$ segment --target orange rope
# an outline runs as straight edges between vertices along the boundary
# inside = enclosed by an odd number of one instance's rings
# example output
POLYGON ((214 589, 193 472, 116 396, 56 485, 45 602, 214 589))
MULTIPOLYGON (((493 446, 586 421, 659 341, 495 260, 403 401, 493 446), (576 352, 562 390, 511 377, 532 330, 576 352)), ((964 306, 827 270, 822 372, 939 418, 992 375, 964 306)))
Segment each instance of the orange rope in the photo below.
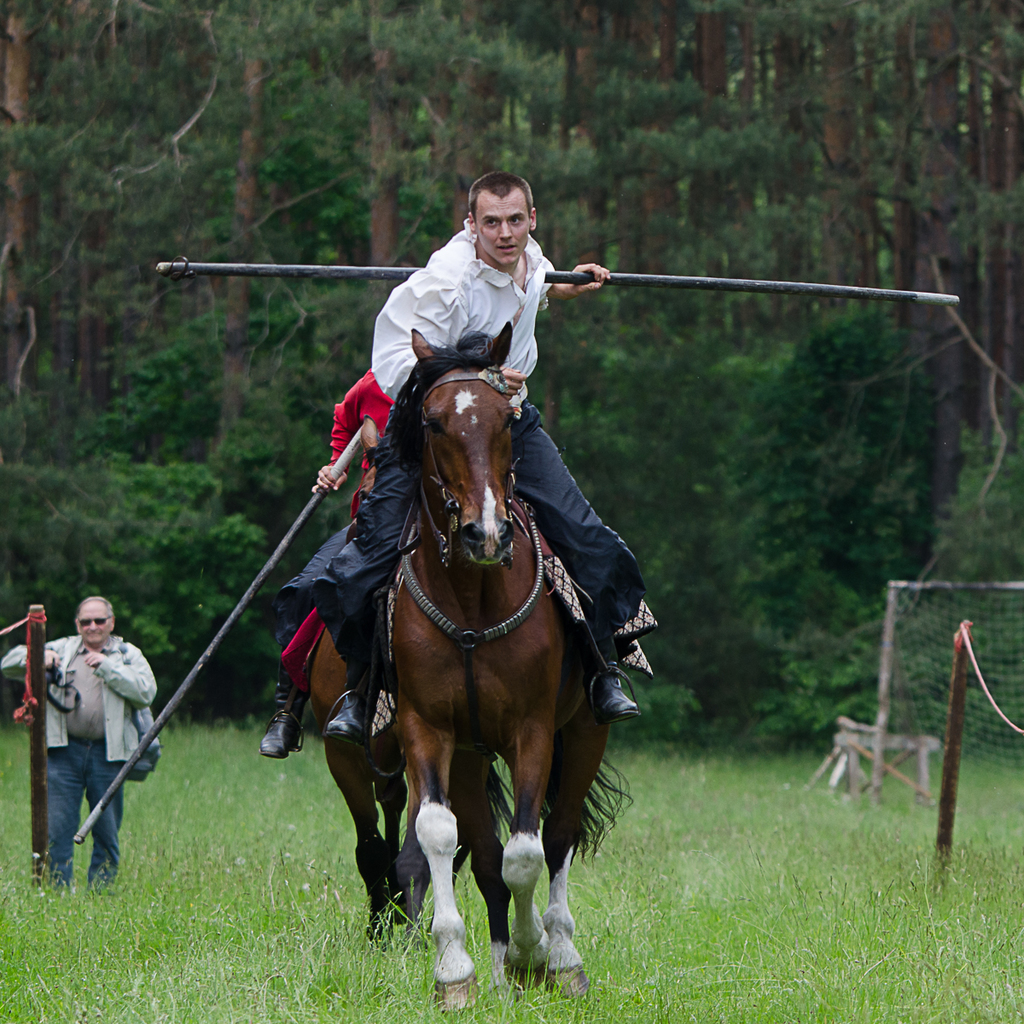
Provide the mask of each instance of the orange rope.
POLYGON ((964 620, 961 624, 955 639, 955 646, 958 651, 964 643, 965 644, 976 675, 982 688, 996 712, 1004 721, 1008 725, 1019 734, 1024 735, 1024 730, 1012 722, 1003 712, 993 698, 983 678, 971 643, 970 632, 971 622, 964 620))
POLYGON ((38 699, 32 694, 31 683, 32 661, 32 647, 30 634, 31 624, 37 622, 42 623, 46 622, 45 612, 30 612, 26 618, 4 631, 8 632, 18 625, 28 622, 29 626, 26 631, 26 667, 25 688, 22 705, 14 711, 13 717, 16 722, 32 725, 34 719, 32 709, 38 706, 38 699))

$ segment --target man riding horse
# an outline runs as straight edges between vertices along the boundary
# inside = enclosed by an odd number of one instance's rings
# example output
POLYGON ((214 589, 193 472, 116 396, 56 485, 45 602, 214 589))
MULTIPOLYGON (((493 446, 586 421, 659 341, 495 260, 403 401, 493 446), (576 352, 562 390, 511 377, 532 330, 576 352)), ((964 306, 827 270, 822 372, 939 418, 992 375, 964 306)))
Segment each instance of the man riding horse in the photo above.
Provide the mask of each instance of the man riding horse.
MULTIPOLYGON (((596 264, 580 264, 574 270, 591 272, 596 280, 586 285, 546 285, 545 273, 553 268, 530 233, 537 225, 530 186, 522 177, 506 172, 492 172, 475 181, 469 193, 469 215, 462 230, 431 257, 426 267, 395 288, 375 322, 372 370, 383 392, 395 399, 417 361, 411 341, 414 329, 434 348, 452 347, 467 330, 498 335, 506 323, 513 323, 513 337, 504 375, 514 392, 519 415, 512 428, 516 494, 531 504, 539 528, 582 592, 589 635, 579 644, 587 673, 586 693, 596 721, 602 726, 637 716, 640 709, 621 687, 626 675, 618 668, 614 634, 639 611, 646 588, 635 558, 615 532, 603 524, 573 480, 526 395, 525 381, 538 362, 535 317, 551 298, 567 300, 601 288, 610 271, 596 264)), ((376 484, 358 510, 358 536, 332 559, 313 585, 317 608, 347 666, 348 691, 324 734, 362 744, 366 712, 365 679, 369 665, 375 618, 371 597, 395 572, 402 532, 419 483, 419 471, 403 464, 386 434, 375 458, 376 484)))

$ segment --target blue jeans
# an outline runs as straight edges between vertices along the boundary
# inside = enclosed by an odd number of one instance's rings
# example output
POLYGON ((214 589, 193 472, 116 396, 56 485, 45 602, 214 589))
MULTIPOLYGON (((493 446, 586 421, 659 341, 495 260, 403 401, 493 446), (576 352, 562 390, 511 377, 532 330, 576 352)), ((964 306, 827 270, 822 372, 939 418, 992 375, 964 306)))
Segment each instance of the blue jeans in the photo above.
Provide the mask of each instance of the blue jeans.
MULTIPOLYGON (((67 747, 49 747, 48 752, 48 819, 51 880, 55 886, 70 886, 72 878, 74 843, 73 838, 79 826, 82 797, 84 792, 91 810, 99 801, 125 762, 107 760, 105 739, 92 741, 69 737, 67 747)), ((89 886, 105 887, 116 878, 119 861, 118 832, 123 814, 123 788, 119 790, 92 830, 93 850, 88 875, 89 886)))

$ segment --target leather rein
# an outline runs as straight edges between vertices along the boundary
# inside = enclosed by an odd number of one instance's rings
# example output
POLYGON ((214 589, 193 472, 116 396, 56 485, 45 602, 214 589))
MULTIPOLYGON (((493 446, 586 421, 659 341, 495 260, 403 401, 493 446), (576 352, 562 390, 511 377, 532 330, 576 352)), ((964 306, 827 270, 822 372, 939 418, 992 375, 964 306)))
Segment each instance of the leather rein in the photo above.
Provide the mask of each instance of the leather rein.
MULTIPOLYGON (((535 579, 529 595, 518 611, 501 622, 482 630, 463 629, 441 611, 426 594, 413 568, 411 553, 403 554, 401 563, 403 580, 418 608, 463 653, 466 694, 474 749, 479 753, 493 758, 493 752, 483 742, 479 713, 479 702, 473 666, 473 653, 478 646, 509 634, 525 622, 536 608, 543 588, 544 570, 540 535, 532 516, 527 508, 525 526, 511 507, 514 473, 510 473, 506 496, 506 510, 532 542, 535 556, 535 579)), ((442 535, 434 522, 421 481, 420 499, 438 545, 443 565, 447 568, 451 554, 451 537, 460 527, 460 505, 439 476, 428 429, 424 419, 425 444, 430 452, 434 467, 432 479, 440 489, 448 519, 448 535, 442 535)), ((511 391, 499 368, 491 367, 477 373, 461 371, 441 377, 428 391, 424 398, 436 387, 452 382, 482 380, 503 395, 511 391)), ((502 564, 510 568, 511 560, 502 564)))

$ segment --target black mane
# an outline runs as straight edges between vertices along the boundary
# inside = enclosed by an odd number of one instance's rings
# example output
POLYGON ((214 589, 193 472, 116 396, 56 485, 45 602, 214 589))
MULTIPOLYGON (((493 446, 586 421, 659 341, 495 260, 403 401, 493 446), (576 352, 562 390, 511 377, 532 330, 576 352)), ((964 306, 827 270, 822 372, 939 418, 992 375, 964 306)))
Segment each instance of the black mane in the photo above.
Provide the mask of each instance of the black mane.
POLYGON ((418 466, 423 458, 422 404, 431 386, 443 375, 453 370, 483 369, 492 365, 491 338, 486 332, 473 331, 463 334, 456 346, 434 349, 434 358, 417 361, 408 379, 400 391, 388 422, 388 431, 391 436, 391 443, 405 466, 418 466))

